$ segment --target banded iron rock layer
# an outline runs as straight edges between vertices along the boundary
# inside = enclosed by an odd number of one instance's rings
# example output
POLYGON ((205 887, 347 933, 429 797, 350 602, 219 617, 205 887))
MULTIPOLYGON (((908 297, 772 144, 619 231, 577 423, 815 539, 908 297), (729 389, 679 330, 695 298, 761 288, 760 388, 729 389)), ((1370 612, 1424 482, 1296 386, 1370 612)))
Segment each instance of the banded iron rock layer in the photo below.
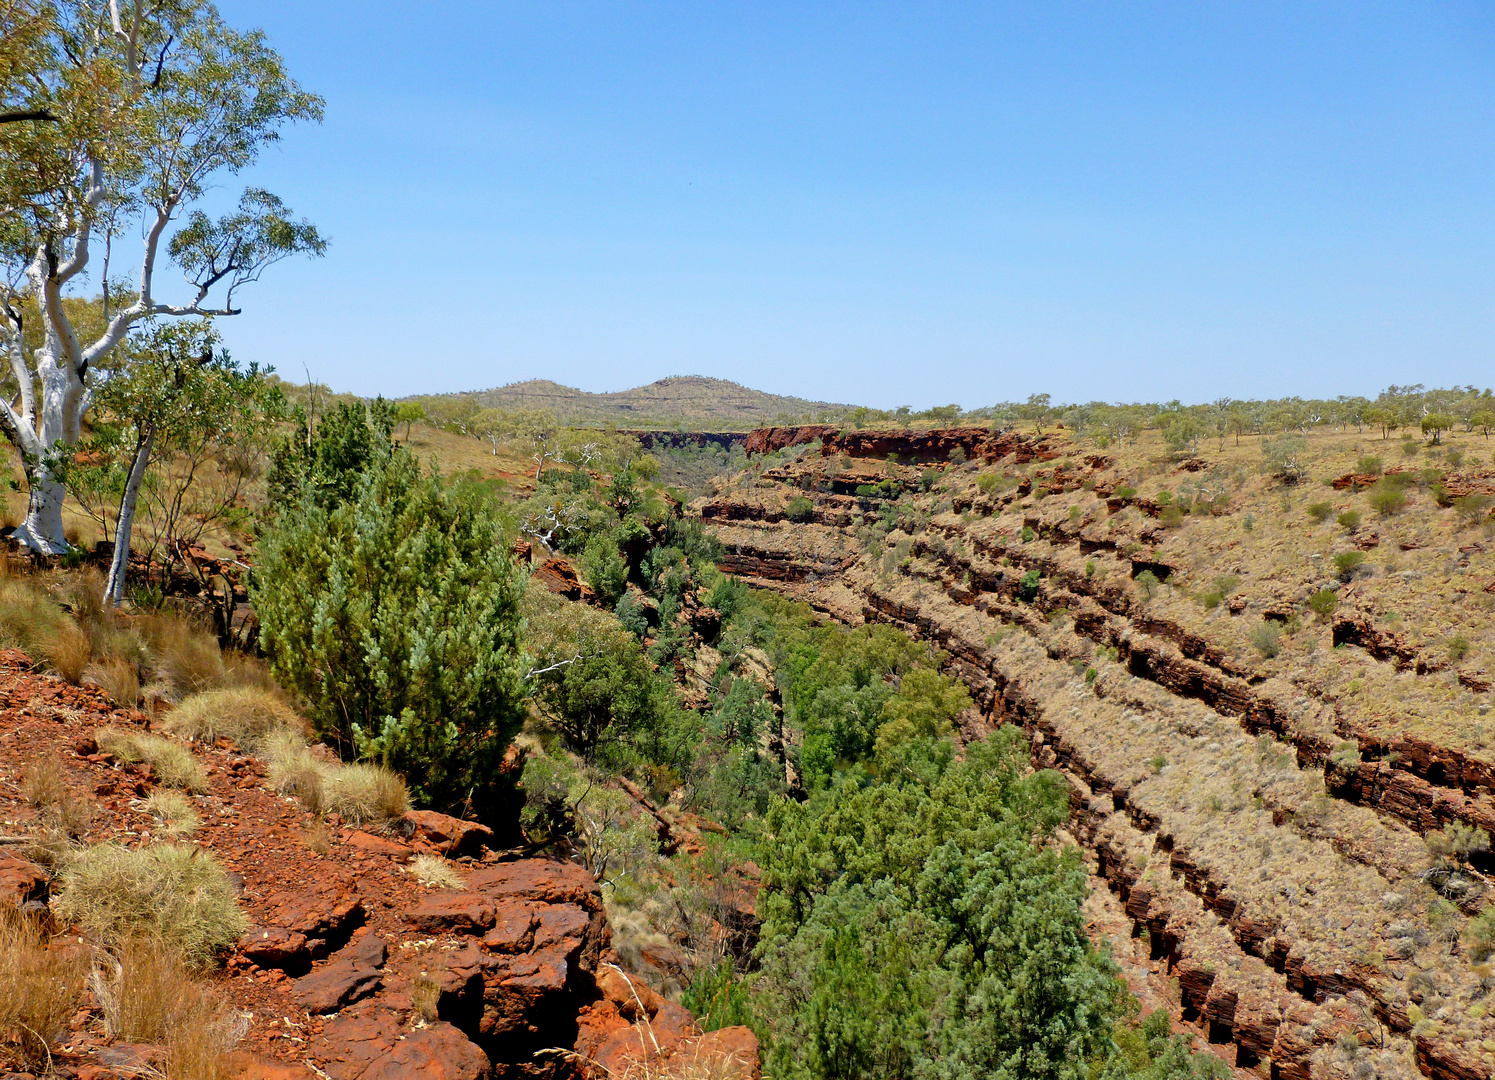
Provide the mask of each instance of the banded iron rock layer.
MULTIPOLYGON (((1112 458, 1068 443, 1062 431, 1039 437, 974 429, 925 432, 849 432, 815 427, 753 431, 746 447, 761 454, 806 444, 800 459, 736 478, 691 507, 727 547, 721 569, 799 599, 844 624, 881 620, 949 651, 948 669, 968 686, 978 704, 960 723, 967 738, 1008 722, 1024 726, 1038 765, 1059 769, 1070 782, 1074 829, 1160 967, 1177 980, 1182 1013, 1212 1043, 1234 1048, 1235 1065, 1274 1077, 1426 1076, 1472 1080, 1495 1075, 1495 1019, 1485 1013, 1495 973, 1460 950, 1460 932, 1489 897, 1476 884, 1459 907, 1441 900, 1419 877, 1431 863, 1423 835, 1453 820, 1495 829, 1495 760, 1362 716, 1306 678, 1271 672, 1140 598, 1133 580, 1145 570, 1163 581, 1178 574, 1154 506, 1120 489, 1112 458), (890 504, 857 494, 878 483, 903 489, 897 509, 915 514, 869 550, 867 534, 890 504), (1006 473, 1006 492, 977 488, 980 471, 1006 473), (805 496, 814 504, 808 520, 788 521, 787 504, 805 496), (942 470, 936 492, 917 494, 921 472, 942 470), (1132 524, 1118 532, 1110 517, 1133 503, 1132 524), (1022 577, 1036 568, 1042 580, 1027 600, 1022 577), (1355 743, 1358 756, 1334 752, 1355 743)), ((1396 669, 1414 679, 1441 666, 1378 625, 1347 588, 1329 626, 1334 662, 1396 669)), ((1216 618, 1286 621, 1302 599, 1254 588, 1248 579, 1216 618)), ((1195 458, 1175 467, 1180 477, 1209 467, 1195 458)))

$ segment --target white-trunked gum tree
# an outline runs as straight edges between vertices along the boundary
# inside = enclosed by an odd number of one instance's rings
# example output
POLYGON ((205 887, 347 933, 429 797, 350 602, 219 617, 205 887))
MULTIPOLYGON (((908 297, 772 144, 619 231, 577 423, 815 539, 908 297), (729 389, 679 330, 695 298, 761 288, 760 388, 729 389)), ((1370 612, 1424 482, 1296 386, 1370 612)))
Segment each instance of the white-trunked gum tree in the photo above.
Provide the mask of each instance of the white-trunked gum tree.
POLYGON ((0 341, 8 359, 0 427, 19 451, 29 491, 28 515, 15 535, 40 554, 66 551, 62 513, 65 492, 56 463, 78 441, 90 402, 90 371, 122 361, 111 354, 132 329, 148 321, 237 315, 236 293, 273 263, 294 254, 321 255, 327 243, 310 223, 293 219, 279 197, 254 187, 244 191, 235 210, 214 219, 202 207, 211 189, 246 167, 293 122, 321 120, 324 101, 299 87, 260 31, 239 32, 227 26, 210 4, 189 0, 0 0, 0 35, 19 47, 0 56, 0 180, 0 341), (184 275, 187 289, 168 300, 158 271, 170 264, 184 275))

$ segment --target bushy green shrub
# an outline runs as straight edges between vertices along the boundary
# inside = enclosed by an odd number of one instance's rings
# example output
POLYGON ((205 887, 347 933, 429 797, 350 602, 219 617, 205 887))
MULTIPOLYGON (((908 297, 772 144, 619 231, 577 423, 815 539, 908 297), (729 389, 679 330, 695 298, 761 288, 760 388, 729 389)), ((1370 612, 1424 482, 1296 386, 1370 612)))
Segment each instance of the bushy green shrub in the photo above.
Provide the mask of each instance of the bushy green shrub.
POLYGON ((1333 512, 1333 508, 1332 504, 1326 501, 1321 501, 1310 504, 1307 508, 1308 515, 1316 522, 1321 524, 1329 519, 1333 512))
POLYGON ((1356 463, 1354 470, 1355 474, 1379 476, 1383 470, 1382 458, 1375 456, 1362 456, 1356 463))
POLYGON ((1037 538, 1037 534, 1035 530, 1030 527, 1025 525, 1021 530, 1020 537, 1021 542, 1026 543, 1031 542, 1037 538))
POLYGON ((865 785, 849 780, 810 804, 781 800, 768 813, 773 844, 763 848, 762 933, 757 953, 762 965, 752 1006, 764 1028, 772 1075, 798 1078, 938 1075, 938 1066, 959 1060, 970 1076, 1084 1078, 1088 1059, 1110 1051, 1110 1025, 1119 1002, 1113 968, 1089 943, 1080 904, 1088 890, 1078 853, 1033 844, 1067 816, 1067 793, 1057 773, 1029 772, 1027 747, 1010 727, 968 746, 959 760, 950 742, 910 744, 904 766, 887 782, 865 785))
POLYGON ((1020 598, 1030 603, 1036 598, 1041 581, 1040 571, 1035 568, 1025 572, 1019 580, 1018 591, 1020 598))
POLYGON ((1144 601, 1149 601, 1154 598, 1161 586, 1161 581, 1153 570, 1142 570, 1135 578, 1139 593, 1144 601))
POLYGON ((1341 578, 1346 581, 1351 580, 1356 572, 1365 562, 1365 556, 1363 552, 1356 550, 1336 554, 1333 559, 1334 564, 1341 578))
POLYGON ((1337 523, 1348 532, 1353 533, 1359 526, 1361 520, 1361 516, 1358 511, 1352 510, 1347 510, 1338 514, 1337 523))
POLYGON ((316 728, 345 754, 374 758, 406 777, 417 802, 451 808, 468 799, 483 814, 498 796, 503 752, 524 718, 525 664, 519 645, 521 578, 488 506, 422 469, 408 452, 380 444, 346 501, 328 507, 311 491, 277 515, 262 537, 251 590, 261 622, 261 640, 275 675, 306 698, 316 728))
POLYGON ((1318 591, 1309 597, 1308 606, 1313 612, 1321 617, 1326 617, 1334 611, 1338 603, 1337 595, 1334 590, 1326 588, 1318 591))
POLYGON ((808 497, 800 495, 790 499, 785 508, 785 515, 790 521, 798 523, 806 523, 814 519, 814 504, 808 497))
POLYGON ((1472 647, 1470 640, 1464 634, 1456 634, 1448 639, 1447 646, 1448 655, 1452 663, 1458 664, 1466 658, 1472 647))
POLYGON ((749 592, 748 587, 738 578, 723 574, 712 588, 708 596, 708 604, 719 612, 723 621, 729 621, 746 604, 749 592))
POLYGON ((1281 652, 1282 642, 1282 629, 1275 621, 1265 620, 1254 627, 1248 636, 1251 645, 1264 657, 1269 659, 1277 656, 1281 652))
POLYGON ((582 566, 587 582, 600 599, 609 607, 614 607, 626 590, 628 581, 628 565, 620 553, 615 537, 610 533, 599 533, 588 540, 582 556, 582 566))
POLYGON ((1391 478, 1384 478, 1370 488, 1368 496, 1371 507, 1383 518, 1390 517, 1400 512, 1407 505, 1408 499, 1402 485, 1387 482, 1391 478))

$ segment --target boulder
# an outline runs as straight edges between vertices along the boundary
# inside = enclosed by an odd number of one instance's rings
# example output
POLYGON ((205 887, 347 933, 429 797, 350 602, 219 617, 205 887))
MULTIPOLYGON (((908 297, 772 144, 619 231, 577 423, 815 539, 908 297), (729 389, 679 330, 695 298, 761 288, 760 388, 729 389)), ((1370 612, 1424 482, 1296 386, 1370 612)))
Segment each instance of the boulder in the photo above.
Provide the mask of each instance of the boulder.
POLYGON ((263 923, 267 926, 276 926, 302 934, 309 940, 320 939, 336 943, 345 942, 354 929, 362 925, 366 913, 361 901, 352 889, 335 879, 310 884, 304 889, 283 891, 268 898, 263 905, 263 923))
POLYGON ((387 856, 402 862, 407 861, 414 855, 413 849, 406 845, 367 833, 358 829, 345 836, 344 842, 354 848, 371 854, 387 856))
POLYGON ((476 855, 485 844, 491 844, 495 835, 488 827, 475 822, 469 822, 430 810, 411 810, 393 823, 396 833, 406 839, 420 839, 435 846, 440 853, 449 857, 464 855, 476 855))
POLYGON ((241 937, 237 944, 238 951, 243 957, 262 968, 271 968, 295 972, 305 970, 310 964, 311 958, 306 937, 302 934, 279 927, 255 927, 241 937))
POLYGON ((49 877, 46 871, 32 862, 14 854, 0 853, 0 907, 20 908, 32 901, 43 901, 47 900, 49 877))

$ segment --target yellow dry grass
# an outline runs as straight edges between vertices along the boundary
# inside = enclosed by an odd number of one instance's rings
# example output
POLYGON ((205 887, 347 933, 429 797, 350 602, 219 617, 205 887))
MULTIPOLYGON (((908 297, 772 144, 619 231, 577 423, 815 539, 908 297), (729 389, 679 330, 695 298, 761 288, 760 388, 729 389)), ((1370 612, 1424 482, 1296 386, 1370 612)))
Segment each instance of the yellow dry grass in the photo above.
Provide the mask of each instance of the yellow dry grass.
POLYGON ((97 730, 95 738, 100 750, 128 763, 144 762, 150 764, 153 777, 162 784, 198 792, 207 791, 208 784, 206 775, 187 746, 166 738, 141 733, 105 728, 97 730))
POLYGON ((160 843, 131 850, 115 844, 95 844, 76 853, 64 865, 52 907, 60 919, 79 926, 98 941, 117 945, 137 939, 168 943, 190 967, 204 965, 248 928, 248 919, 239 907, 232 884, 211 853, 188 844, 160 843))
POLYGON ((65 1032, 67 1023, 82 995, 88 967, 86 954, 75 945, 53 944, 35 922, 0 910, 0 1042, 9 1045, 21 1064, 37 1073, 50 1072, 52 1046, 65 1032))
POLYGON ((165 724, 167 730, 180 737, 209 743, 226 735, 244 748, 257 751, 264 747, 268 738, 282 731, 304 736, 306 725, 278 692, 257 686, 237 686, 226 689, 205 691, 188 696, 168 714, 165 724))

